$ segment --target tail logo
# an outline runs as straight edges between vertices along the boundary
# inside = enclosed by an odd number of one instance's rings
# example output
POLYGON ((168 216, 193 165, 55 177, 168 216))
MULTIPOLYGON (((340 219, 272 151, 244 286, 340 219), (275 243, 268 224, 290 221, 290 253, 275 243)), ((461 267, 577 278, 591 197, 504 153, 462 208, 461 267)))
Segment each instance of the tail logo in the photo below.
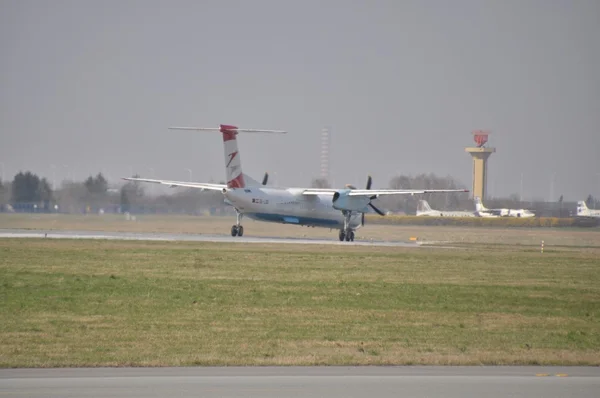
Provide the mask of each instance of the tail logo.
POLYGON ((238 151, 236 151, 230 154, 229 155, 230 158, 228 163, 227 163, 226 167, 230 167, 229 166, 233 160, 238 154, 238 151))

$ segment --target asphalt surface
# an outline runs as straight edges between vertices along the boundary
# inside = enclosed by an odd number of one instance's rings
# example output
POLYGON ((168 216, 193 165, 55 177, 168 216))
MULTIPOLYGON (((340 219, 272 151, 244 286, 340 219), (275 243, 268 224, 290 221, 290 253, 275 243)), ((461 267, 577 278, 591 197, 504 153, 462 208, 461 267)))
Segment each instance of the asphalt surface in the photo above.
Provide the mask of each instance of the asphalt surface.
POLYGON ((250 236, 234 237, 227 235, 195 234, 153 233, 113 232, 82 231, 40 230, 11 229, 0 229, 0 238, 38 238, 69 239, 99 239, 122 240, 140 240, 173 241, 209 242, 232 243, 262 243, 301 244, 336 245, 406 247, 420 247, 420 243, 414 242, 384 241, 366 241, 342 242, 336 239, 289 238, 269 237, 256 237, 250 236))
POLYGON ((181 368, 86 368, 44 369, 0 369, 0 396, 31 397, 210 397, 328 397, 332 398, 363 397, 444 397, 448 398, 469 397, 524 397, 533 398, 596 397, 600 396, 600 367, 469 367, 407 366, 403 367, 247 367, 181 368))

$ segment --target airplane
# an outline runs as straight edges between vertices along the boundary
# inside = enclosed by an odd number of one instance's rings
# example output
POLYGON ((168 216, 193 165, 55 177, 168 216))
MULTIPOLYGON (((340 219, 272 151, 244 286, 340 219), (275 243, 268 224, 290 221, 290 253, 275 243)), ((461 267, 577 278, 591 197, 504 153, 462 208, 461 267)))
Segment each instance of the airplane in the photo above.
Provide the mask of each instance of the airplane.
POLYGON ((483 204, 480 197, 475 197, 474 199, 476 211, 480 216, 487 217, 493 216, 494 217, 517 217, 522 218, 533 217, 536 215, 532 211, 525 209, 509 209, 505 208, 497 209, 487 209, 483 204))
POLYGON ((600 210, 596 210, 590 209, 587 206, 585 201, 578 201, 577 204, 577 211, 576 215, 579 217, 589 217, 600 218, 600 210))
POLYGON ((354 241, 355 231, 364 225, 364 214, 372 210, 382 216, 386 215, 371 202, 382 195, 397 195, 452 192, 470 192, 463 189, 438 190, 398 189, 371 189, 372 179, 369 175, 365 189, 358 189, 351 185, 338 189, 331 188, 269 187, 254 180, 242 172, 241 157, 237 142, 237 134, 242 133, 286 134, 286 131, 276 130, 243 129, 232 125, 221 124, 218 128, 180 127, 169 127, 173 130, 184 130, 220 132, 223 138, 227 184, 218 184, 124 177, 125 180, 160 184, 172 187, 188 187, 222 192, 226 203, 234 207, 236 214, 236 222, 231 228, 231 235, 241 237, 244 233, 242 222, 244 216, 260 221, 337 229, 339 229, 339 241, 354 241))
POLYGON ((426 200, 419 200, 416 213, 417 216, 423 216, 446 217, 475 217, 477 216, 476 212, 464 211, 441 211, 432 209, 429 204, 426 200))

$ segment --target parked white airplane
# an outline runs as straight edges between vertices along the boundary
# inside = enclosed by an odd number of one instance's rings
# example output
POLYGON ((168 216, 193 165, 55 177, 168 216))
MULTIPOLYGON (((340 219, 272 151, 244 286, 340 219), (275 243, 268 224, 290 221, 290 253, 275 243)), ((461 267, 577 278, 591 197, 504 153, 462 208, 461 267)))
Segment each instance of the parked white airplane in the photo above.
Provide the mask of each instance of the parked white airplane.
POLYGON ((172 187, 187 187, 219 191, 223 193, 226 202, 235 208, 237 215, 236 224, 231 227, 231 236, 243 236, 244 230, 241 222, 244 215, 256 220, 316 227, 339 228, 339 241, 354 241, 354 231, 364 225, 364 213, 372 210, 383 216, 383 212, 373 205, 371 201, 382 195, 416 194, 440 192, 468 192, 468 190, 430 190, 370 189, 372 180, 368 177, 366 189, 357 189, 349 185, 340 189, 273 187, 264 186, 242 173, 241 160, 236 137, 240 132, 259 133, 286 133, 285 131, 244 129, 229 125, 222 125, 218 128, 175 127, 170 129, 202 131, 220 131, 223 136, 227 184, 216 184, 137 178, 123 178, 124 180, 163 184, 172 187))
POLYGON ((521 217, 525 218, 530 217, 534 217, 535 215, 532 211, 525 209, 509 209, 505 208, 497 209, 488 209, 483 205, 481 200, 478 196, 474 198, 475 203, 476 211, 480 216, 484 216, 488 217, 492 216, 499 217, 521 217))
POLYGON ((600 218, 600 210, 596 210, 590 209, 587 206, 585 201, 578 201, 577 204, 577 216, 582 217, 589 217, 600 218))
POLYGON ((447 217, 475 217, 477 216, 476 212, 464 211, 441 211, 432 209, 429 204, 426 200, 419 200, 416 213, 417 216, 424 216, 447 217))

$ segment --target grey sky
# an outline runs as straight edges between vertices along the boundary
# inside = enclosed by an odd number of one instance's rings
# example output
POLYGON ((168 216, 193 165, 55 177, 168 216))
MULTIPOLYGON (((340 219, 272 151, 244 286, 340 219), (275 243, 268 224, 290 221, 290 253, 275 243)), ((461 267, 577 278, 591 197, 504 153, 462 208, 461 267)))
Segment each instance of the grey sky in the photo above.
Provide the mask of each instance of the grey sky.
POLYGON ((31 170, 51 179, 53 168, 58 181, 69 174, 79 179, 102 170, 112 181, 133 171, 143 176, 187 180, 190 167, 195 181, 222 180, 225 174, 220 134, 169 131, 166 127, 176 125, 216 126, 221 123, 244 127, 289 130, 286 136, 244 135, 239 140, 244 171, 258 179, 268 170, 281 184, 306 185, 319 173, 320 133, 325 124, 332 127, 331 173, 337 186, 347 183, 363 185, 368 172, 374 176, 374 187, 386 187, 394 174, 429 172, 454 176, 471 188, 471 160, 463 147, 472 145, 472 129, 491 129, 490 144, 498 149, 490 159, 489 188, 495 196, 519 193, 522 172, 525 198, 549 198, 553 172, 555 197, 562 194, 571 201, 600 191, 600 2, 596 0, 402 1, 312 1, 165 1, 48 1, 0 0, 0 159, 7 180, 20 170, 31 170))

